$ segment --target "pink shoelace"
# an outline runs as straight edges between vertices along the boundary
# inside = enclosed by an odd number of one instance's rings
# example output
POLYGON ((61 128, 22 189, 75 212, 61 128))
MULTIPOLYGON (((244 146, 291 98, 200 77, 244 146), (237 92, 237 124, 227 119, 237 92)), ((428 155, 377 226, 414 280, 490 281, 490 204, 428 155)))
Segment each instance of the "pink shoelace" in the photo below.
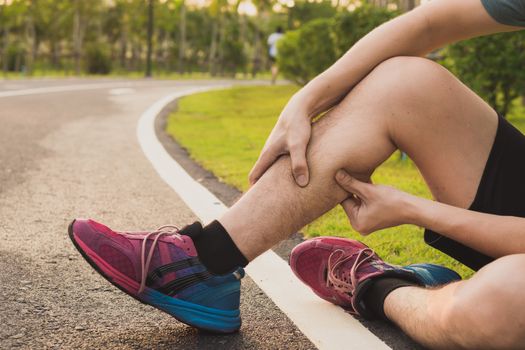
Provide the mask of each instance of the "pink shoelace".
MULTIPOLYGON (((358 282, 357 275, 357 270, 366 262, 372 258, 375 253, 371 248, 365 248, 356 253, 350 254, 342 249, 338 249, 331 253, 328 260, 328 272, 326 286, 334 288, 338 292, 348 294, 353 297, 358 282), (351 268, 349 269, 345 268, 341 268, 344 263, 350 260, 357 255, 357 256, 351 268)), ((352 305, 354 310, 350 310, 350 313, 355 314, 354 299, 352 297, 352 305)))
MULTIPOLYGON (((164 225, 149 233, 145 236, 142 243, 141 254, 141 281, 139 289, 137 294, 141 294, 144 290, 146 285, 147 274, 151 261, 157 242, 160 237, 168 235, 173 236, 183 242, 186 242, 181 236, 179 232, 179 228, 174 225, 164 225), (149 250, 148 254, 146 259, 146 245, 149 238, 154 238, 149 250)), ((133 233, 126 233, 129 234, 135 234, 133 233)))

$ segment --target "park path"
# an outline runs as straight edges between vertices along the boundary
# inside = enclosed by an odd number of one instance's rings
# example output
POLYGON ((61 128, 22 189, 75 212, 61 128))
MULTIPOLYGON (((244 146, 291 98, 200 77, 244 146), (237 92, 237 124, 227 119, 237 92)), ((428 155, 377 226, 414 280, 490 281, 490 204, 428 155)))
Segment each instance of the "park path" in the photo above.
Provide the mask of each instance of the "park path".
POLYGON ((226 81, 102 81, 70 80, 0 81, 0 281, 2 288, 0 292, 0 348, 55 349, 111 348, 230 349, 310 349, 314 347, 293 324, 249 278, 243 279, 243 328, 238 334, 231 336, 212 336, 198 332, 166 315, 125 296, 95 273, 80 257, 66 237, 67 224, 73 217, 92 217, 119 229, 151 229, 165 223, 183 225, 197 218, 160 178, 142 152, 136 138, 136 125, 141 113, 160 97, 172 92, 203 86, 230 84, 226 81), (11 92, 48 87, 56 89, 51 93, 17 94, 11 92), (86 89, 59 92, 55 87, 85 85, 86 89))
MULTIPOLYGON (((137 124, 141 115, 163 96, 235 84, 256 84, 261 82, 215 80, 176 81, 96 79, 0 80, 0 286, 0 349, 117 349, 315 349, 314 345, 248 276, 243 281, 241 307, 243 326, 238 334, 227 336, 213 336, 199 332, 150 307, 140 304, 118 291, 92 270, 74 249, 66 235, 67 225, 73 217, 93 217, 117 229, 149 230, 167 222, 182 226, 198 218, 157 173, 137 142, 137 124)), ((218 181, 210 174, 189 159, 183 150, 162 133, 163 118, 157 118, 157 135, 166 149, 192 176, 209 189, 224 203, 231 204, 240 193, 218 181)), ((395 350, 420 348, 392 326, 379 322, 363 322, 366 328, 395 350)), ((300 236, 284 242, 273 250, 284 259, 300 236)), ((357 340, 345 332, 345 336, 334 334, 350 349, 364 343, 363 339, 357 340)), ((329 329, 316 339, 317 344, 335 344, 329 329)), ((343 331, 357 326, 353 320, 337 327, 343 331)), ((316 324, 315 314, 306 313, 307 321, 316 324)))

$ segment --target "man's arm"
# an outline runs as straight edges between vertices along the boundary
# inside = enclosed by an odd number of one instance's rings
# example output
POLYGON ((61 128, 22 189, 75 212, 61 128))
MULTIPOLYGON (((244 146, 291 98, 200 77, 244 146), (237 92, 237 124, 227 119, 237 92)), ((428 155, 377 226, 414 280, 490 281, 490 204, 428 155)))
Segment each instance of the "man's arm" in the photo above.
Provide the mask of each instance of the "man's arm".
POLYGON ((472 211, 417 197, 412 197, 408 209, 410 213, 407 222, 413 224, 430 229, 485 254, 496 258, 512 254, 525 253, 525 218, 510 216, 500 216, 472 211))
POLYGON ((468 38, 499 32, 516 30, 521 28, 504 25, 497 22, 488 14, 480 0, 434 0, 402 16, 396 18, 373 30, 352 47, 348 52, 329 68, 311 81, 292 97, 282 112, 257 161, 250 174, 250 182, 254 184, 279 156, 290 153, 291 158, 292 172, 299 186, 306 186, 309 180, 309 175, 306 157, 306 151, 310 136, 310 119, 335 105, 355 86, 378 65, 389 58, 400 56, 422 56, 446 44, 468 38))
POLYGON ((371 184, 362 182, 352 177, 343 170, 339 170, 335 178, 339 185, 352 195, 341 203, 354 229, 365 235, 378 230, 403 224, 413 224, 430 229, 485 254, 495 258, 518 253, 525 253, 525 218, 509 216, 500 216, 472 211, 417 197, 388 186, 371 184))
POLYGON ((487 13, 480 0, 439 0, 430 2, 417 8, 378 27, 364 37, 333 65, 314 79, 298 92, 297 97, 306 103, 309 116, 313 116, 333 106, 376 66, 387 59, 398 56, 423 56, 436 49, 450 43, 470 38, 499 32, 516 30, 520 28, 503 25, 497 22, 487 13))

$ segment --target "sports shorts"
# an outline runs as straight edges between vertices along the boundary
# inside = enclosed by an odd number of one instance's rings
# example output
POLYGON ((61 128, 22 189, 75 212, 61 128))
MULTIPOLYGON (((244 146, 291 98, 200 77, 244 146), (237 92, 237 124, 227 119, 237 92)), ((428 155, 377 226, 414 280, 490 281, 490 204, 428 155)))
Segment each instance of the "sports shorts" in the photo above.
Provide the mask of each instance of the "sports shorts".
MULTIPOLYGON (((468 210, 498 215, 525 217, 525 136, 506 120, 498 115, 498 126, 496 136, 488 159, 474 200, 468 210)), ((426 229, 424 236, 425 242, 431 246, 441 251, 476 271, 495 259, 433 231, 426 229)))

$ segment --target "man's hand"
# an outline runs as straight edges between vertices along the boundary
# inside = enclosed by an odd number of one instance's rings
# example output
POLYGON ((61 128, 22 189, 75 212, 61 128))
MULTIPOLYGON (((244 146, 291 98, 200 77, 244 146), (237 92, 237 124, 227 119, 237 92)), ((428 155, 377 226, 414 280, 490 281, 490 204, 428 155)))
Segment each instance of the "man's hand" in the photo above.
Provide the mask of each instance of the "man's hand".
POLYGON ((338 184, 351 195, 341 203, 341 204, 347 215, 353 228, 363 235, 367 235, 378 230, 403 224, 408 223, 409 211, 411 207, 413 196, 388 186, 371 184, 362 182, 352 177, 343 170, 339 170, 336 174, 335 178, 338 184))
POLYGON ((291 159, 292 173, 297 184, 302 187, 306 186, 309 181, 309 173, 306 158, 306 152, 311 134, 311 122, 310 118, 306 112, 302 111, 300 104, 292 99, 285 108, 267 140, 265 145, 257 161, 251 171, 249 177, 250 184, 254 184, 281 155, 289 154, 291 159))

